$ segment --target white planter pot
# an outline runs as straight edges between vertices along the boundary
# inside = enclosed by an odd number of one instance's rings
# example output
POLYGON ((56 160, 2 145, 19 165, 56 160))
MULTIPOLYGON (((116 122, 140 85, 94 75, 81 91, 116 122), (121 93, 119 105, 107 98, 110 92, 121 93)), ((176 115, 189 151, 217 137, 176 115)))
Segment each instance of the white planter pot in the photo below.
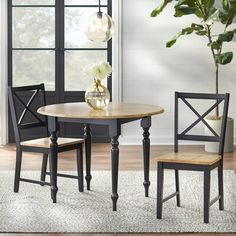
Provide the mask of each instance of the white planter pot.
MULTIPOLYGON (((226 132, 225 141, 224 152, 233 152, 234 136, 234 121, 232 118, 228 117, 227 121, 226 132)), ((206 118, 206 122, 210 125, 217 134, 220 134, 221 128, 221 120, 215 120, 206 118)), ((211 142, 205 142, 205 151, 210 152, 217 153, 219 150, 219 143, 211 142)), ((205 135, 213 135, 209 129, 205 126, 205 135)))

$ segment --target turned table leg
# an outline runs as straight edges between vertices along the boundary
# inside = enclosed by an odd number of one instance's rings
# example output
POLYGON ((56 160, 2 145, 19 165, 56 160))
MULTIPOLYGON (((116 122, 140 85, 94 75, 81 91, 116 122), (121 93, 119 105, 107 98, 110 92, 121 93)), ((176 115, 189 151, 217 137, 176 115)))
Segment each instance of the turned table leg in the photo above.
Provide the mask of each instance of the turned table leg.
POLYGON ((141 120, 141 126, 143 129, 143 155, 144 173, 144 180, 143 184, 145 189, 145 197, 148 197, 149 195, 149 190, 150 182, 149 178, 150 160, 150 141, 149 137, 150 135, 149 130, 151 126, 151 117, 146 117, 141 120))
POLYGON ((111 197, 113 202, 113 211, 116 211, 117 209, 117 201, 119 196, 117 192, 118 190, 118 176, 119 158, 119 147, 118 136, 113 136, 115 137, 111 137, 111 155, 112 179, 112 193, 111 197))
POLYGON ((89 124, 85 124, 84 126, 84 130, 85 146, 86 162, 86 174, 85 178, 87 183, 87 190, 90 190, 90 183, 92 178, 91 173, 91 138, 91 129, 89 124))
POLYGON ((119 197, 118 192, 118 178, 119 158, 119 144, 118 140, 121 133, 121 125, 119 121, 117 120, 113 120, 110 124, 109 128, 109 132, 111 139, 111 162, 112 182, 112 193, 111 197, 113 205, 113 211, 116 211, 117 209, 117 201, 119 197))
POLYGON ((50 160, 50 165, 51 169, 50 173, 51 193, 51 197, 53 201, 53 203, 56 203, 56 198, 58 189, 57 184, 57 167, 58 153, 57 134, 57 128, 58 124, 57 123, 57 119, 53 117, 49 117, 48 120, 48 124, 50 135, 50 141, 51 139, 50 148, 50 156, 49 154, 50 160))

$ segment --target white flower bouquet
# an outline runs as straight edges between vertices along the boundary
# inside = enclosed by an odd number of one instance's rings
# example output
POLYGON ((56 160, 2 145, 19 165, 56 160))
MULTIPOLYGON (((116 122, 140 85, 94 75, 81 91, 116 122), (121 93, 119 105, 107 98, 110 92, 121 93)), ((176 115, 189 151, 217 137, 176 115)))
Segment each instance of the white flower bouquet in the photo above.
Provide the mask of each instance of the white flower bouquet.
POLYGON ((92 86, 86 90, 85 96, 85 100, 89 106, 93 108, 94 109, 98 110, 102 109, 108 105, 110 101, 110 94, 108 89, 103 85, 102 86, 101 80, 108 78, 111 74, 112 72, 112 68, 109 62, 100 62, 102 63, 89 65, 85 70, 94 79, 94 82, 92 86))
POLYGON ((101 80, 102 80, 110 76, 112 72, 112 68, 110 64, 108 63, 110 62, 102 62, 98 64, 95 64, 91 65, 90 70, 92 75, 94 79, 101 80))

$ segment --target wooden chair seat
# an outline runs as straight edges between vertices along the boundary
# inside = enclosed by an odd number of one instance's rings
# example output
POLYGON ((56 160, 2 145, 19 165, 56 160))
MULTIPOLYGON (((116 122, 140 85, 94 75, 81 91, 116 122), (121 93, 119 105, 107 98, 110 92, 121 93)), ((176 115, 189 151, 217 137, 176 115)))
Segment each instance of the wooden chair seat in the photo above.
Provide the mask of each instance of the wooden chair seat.
POLYGON ((157 157, 156 156, 156 161, 159 162, 176 163, 202 165, 212 165, 217 162, 221 159, 221 156, 217 154, 204 154, 195 153, 197 154, 189 153, 166 153, 168 154, 161 155, 157 157))
MULTIPOLYGON (((32 140, 24 141, 20 143, 23 146, 33 147, 46 148, 50 148, 50 144, 51 142, 49 137, 44 137, 46 138, 41 138, 32 140)), ((59 137, 57 141, 58 145, 58 147, 63 147, 72 145, 77 144, 83 143, 84 141, 84 139, 66 138, 61 138, 59 137)))

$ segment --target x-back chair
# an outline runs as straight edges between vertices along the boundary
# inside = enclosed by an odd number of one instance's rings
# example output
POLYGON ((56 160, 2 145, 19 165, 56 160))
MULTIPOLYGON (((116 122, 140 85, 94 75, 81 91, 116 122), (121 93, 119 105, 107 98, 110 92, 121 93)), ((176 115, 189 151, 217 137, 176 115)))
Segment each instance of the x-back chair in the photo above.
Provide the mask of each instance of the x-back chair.
POLYGON ((224 146, 229 100, 229 94, 212 94, 190 93, 185 93, 175 92, 175 120, 174 149, 175 153, 165 154, 156 158, 158 163, 157 168, 157 218, 162 219, 162 213, 163 203, 171 198, 176 197, 178 207, 180 207, 180 198, 179 175, 179 170, 183 170, 200 171, 204 172, 204 223, 209 223, 209 209, 211 205, 218 201, 219 201, 219 209, 224 210, 223 176, 223 166, 224 146), (205 142, 219 142, 219 152, 216 154, 204 154, 200 153, 196 154, 192 153, 178 153, 178 140, 204 141, 205 142), (182 132, 179 132, 178 123, 180 117, 178 105, 180 100, 199 118, 182 132), (217 107, 221 103, 223 103, 223 114, 221 118, 222 121, 220 134, 217 134, 214 130, 204 119, 207 115, 217 107), (164 169, 174 169, 175 171, 176 192, 167 197, 163 198, 163 191, 164 169), (198 112, 187 99, 202 100, 212 100, 216 102, 205 112, 201 116, 198 112), (210 177, 211 171, 217 167, 218 169, 218 187, 219 195, 211 200, 210 199, 210 177), (195 135, 189 134, 189 131, 200 122, 203 122, 207 128, 211 131, 212 135, 195 135))
MULTIPOLYGON (((47 168, 48 156, 50 157, 50 139, 48 136, 48 130, 47 117, 40 116, 37 112, 32 109, 32 104, 36 104, 37 108, 46 105, 45 90, 44 83, 39 85, 26 86, 18 87, 9 87, 8 91, 9 93, 9 102, 13 126, 15 138, 16 146, 16 162, 15 171, 14 192, 19 192, 19 187, 20 181, 37 184, 44 185, 49 185, 51 183, 45 182, 46 174, 50 174, 50 172, 47 172, 47 168), (43 157, 40 181, 36 180, 21 178, 21 172, 22 152, 27 152, 42 153, 43 157), (37 139, 32 140, 22 141, 22 130, 37 128, 41 127, 45 129, 45 137, 37 139), (22 94, 32 95, 26 103, 21 95, 22 94), (31 116, 35 121, 31 122, 27 122, 27 113, 31 115, 31 116), (23 111, 19 111, 19 107, 20 103, 23 108, 23 111)), ((60 177, 64 177, 78 179, 79 191, 83 193, 83 155, 82 146, 84 141, 83 139, 65 138, 58 138, 58 152, 62 152, 72 150, 77 150, 77 164, 78 176, 56 173, 60 177)), ((57 202, 55 198, 53 198, 53 202, 57 202)))

